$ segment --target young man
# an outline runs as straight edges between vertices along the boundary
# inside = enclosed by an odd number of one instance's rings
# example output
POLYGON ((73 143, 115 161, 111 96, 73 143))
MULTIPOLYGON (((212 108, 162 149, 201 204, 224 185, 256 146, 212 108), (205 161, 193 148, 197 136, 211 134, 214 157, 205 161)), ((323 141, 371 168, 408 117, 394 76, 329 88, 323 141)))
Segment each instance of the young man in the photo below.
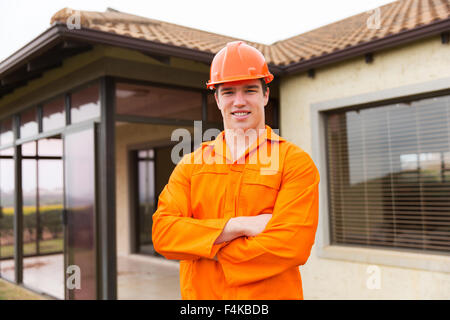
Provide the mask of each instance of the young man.
POLYGON ((273 79, 262 54, 256 49, 242 42, 231 42, 216 55, 211 65, 211 79, 206 86, 216 89, 215 98, 222 115, 225 130, 213 141, 203 143, 200 148, 185 156, 176 167, 159 198, 158 208, 153 217, 153 242, 156 250, 167 258, 180 260, 180 284, 182 299, 303 299, 302 287, 299 266, 307 262, 313 244, 318 221, 318 193, 319 173, 310 157, 303 150, 275 134, 269 126, 265 125, 264 108, 269 98, 269 88, 265 85, 273 79))

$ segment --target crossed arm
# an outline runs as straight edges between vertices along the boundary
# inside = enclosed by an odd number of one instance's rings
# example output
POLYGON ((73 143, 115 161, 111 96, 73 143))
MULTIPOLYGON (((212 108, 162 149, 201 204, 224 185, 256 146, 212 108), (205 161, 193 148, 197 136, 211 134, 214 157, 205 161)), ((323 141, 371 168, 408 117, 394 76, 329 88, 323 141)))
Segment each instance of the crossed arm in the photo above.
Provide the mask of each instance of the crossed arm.
POLYGON ((291 267, 304 264, 309 256, 314 240, 318 217, 318 191, 319 175, 311 159, 304 153, 297 152, 292 155, 284 174, 282 183, 272 214, 261 214, 256 216, 199 220, 192 218, 189 196, 184 198, 180 195, 189 195, 190 189, 181 171, 175 173, 161 195, 157 211, 154 216, 153 233, 153 240, 156 250, 168 258, 182 260, 205 258, 218 260, 221 265, 228 283, 232 285, 241 285, 271 277, 291 267))
POLYGON ((219 236, 213 244, 218 244, 231 241, 242 236, 252 237, 257 235, 261 233, 265 228, 272 216, 272 214, 265 213, 255 216, 249 216, 235 217, 230 219, 227 223, 219 236))

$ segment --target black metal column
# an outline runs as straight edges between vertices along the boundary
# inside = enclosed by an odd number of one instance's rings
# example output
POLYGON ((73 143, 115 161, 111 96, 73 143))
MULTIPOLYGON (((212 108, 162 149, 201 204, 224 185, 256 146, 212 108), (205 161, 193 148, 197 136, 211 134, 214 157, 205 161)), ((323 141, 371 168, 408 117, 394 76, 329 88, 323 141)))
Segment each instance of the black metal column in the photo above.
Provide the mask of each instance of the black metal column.
MULTIPOLYGON (((19 284, 23 283, 23 212, 22 189, 22 185, 21 146, 14 145, 14 178, 15 182, 14 195, 14 249, 15 271, 15 282, 19 284)), ((13 125, 14 141, 19 138, 20 128, 20 120, 18 115, 13 117, 13 125)))
POLYGON ((100 298, 104 300, 113 300, 117 299, 117 271, 116 248, 116 221, 115 162, 115 86, 113 78, 108 76, 101 79, 100 91, 101 113, 101 117, 100 130, 98 142, 98 160, 99 178, 98 182, 99 190, 99 229, 100 269, 100 298))

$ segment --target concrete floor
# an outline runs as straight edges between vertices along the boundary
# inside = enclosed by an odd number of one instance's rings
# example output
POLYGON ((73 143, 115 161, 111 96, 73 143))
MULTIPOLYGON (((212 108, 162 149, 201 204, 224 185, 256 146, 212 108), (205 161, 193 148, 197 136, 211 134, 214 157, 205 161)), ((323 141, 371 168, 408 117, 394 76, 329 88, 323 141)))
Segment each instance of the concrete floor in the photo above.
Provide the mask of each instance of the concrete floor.
MULTIPOLYGON (((181 299, 179 281, 179 263, 161 258, 143 255, 118 256, 118 299, 123 300, 176 300, 181 299)), ((56 254, 47 256, 24 258, 24 285, 32 289, 37 292, 42 292, 58 299, 64 299, 63 254, 56 254)), ((4 277, 8 272, 13 278, 14 266, 13 261, 2 261, 2 268, 4 272, 4 277)))
POLYGON ((127 256, 118 256, 118 299, 123 300, 177 300, 181 299, 179 280, 179 263, 174 261, 170 261, 163 258, 141 255, 131 255, 127 256))

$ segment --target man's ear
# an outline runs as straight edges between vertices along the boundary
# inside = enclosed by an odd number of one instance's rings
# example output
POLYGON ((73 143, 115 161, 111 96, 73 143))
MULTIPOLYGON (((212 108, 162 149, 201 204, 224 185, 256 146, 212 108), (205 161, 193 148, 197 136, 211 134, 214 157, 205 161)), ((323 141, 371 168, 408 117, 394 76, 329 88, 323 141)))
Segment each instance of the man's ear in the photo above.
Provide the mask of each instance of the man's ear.
POLYGON ((271 88, 267 87, 264 97, 264 106, 266 106, 268 102, 270 93, 270 89, 271 88))
POLYGON ((220 110, 219 104, 218 89, 216 89, 214 93, 215 100, 218 108, 220 110))

